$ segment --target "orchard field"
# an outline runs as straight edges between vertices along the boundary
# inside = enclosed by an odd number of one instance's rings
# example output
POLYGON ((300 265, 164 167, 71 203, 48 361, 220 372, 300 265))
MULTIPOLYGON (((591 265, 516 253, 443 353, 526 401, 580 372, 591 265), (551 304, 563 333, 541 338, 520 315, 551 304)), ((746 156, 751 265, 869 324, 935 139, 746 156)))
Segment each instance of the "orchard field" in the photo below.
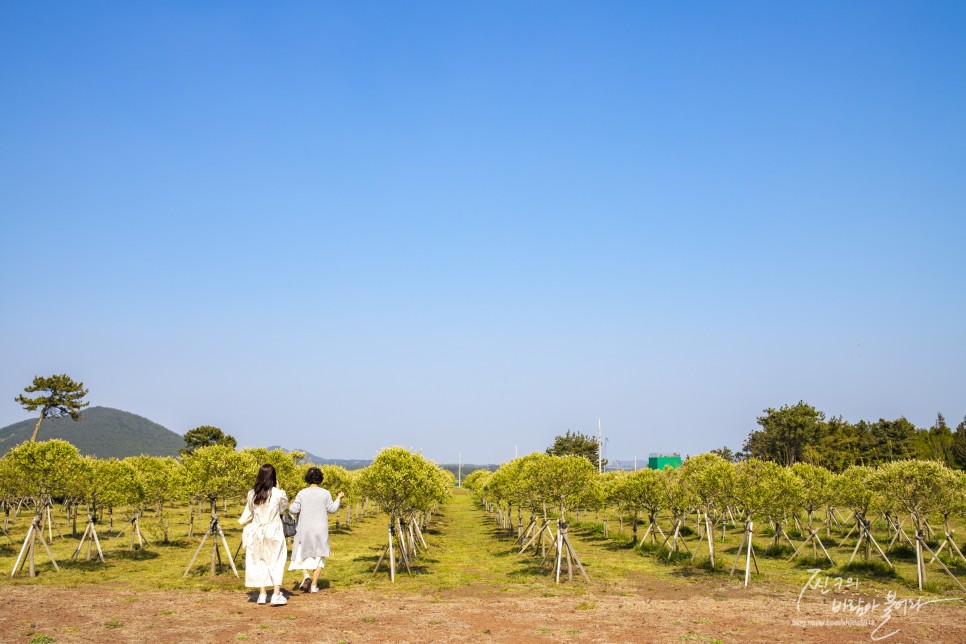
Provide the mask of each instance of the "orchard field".
MULTIPOLYGON (((852 487, 833 477, 829 498, 813 509, 811 528, 804 508, 778 508, 809 503, 800 482, 810 473, 800 470, 796 482, 768 466, 722 464, 699 459, 683 470, 598 476, 576 461, 536 454, 507 464, 495 474, 476 473, 461 490, 418 456, 393 447, 377 457, 373 470, 355 475, 328 469, 326 487, 346 487, 348 503, 331 522, 332 551, 318 595, 293 589, 299 573, 287 573, 287 607, 258 606, 243 583, 244 552, 237 553, 238 579, 228 564, 241 544, 240 497, 254 471, 238 476, 237 488, 210 498, 176 477, 180 490, 159 502, 131 480, 123 499, 104 488, 94 514, 104 562, 84 544, 75 560, 92 500, 81 495, 50 494, 50 507, 13 487, 6 499, 5 538, 0 536, 1 590, 0 639, 13 642, 194 641, 581 641, 702 642, 849 641, 966 642, 966 614, 959 582, 966 578, 966 563, 946 547, 935 562, 927 552, 921 591, 914 524, 919 520, 923 545, 936 551, 948 533, 961 535, 962 517, 955 504, 946 517, 934 499, 916 497, 921 513, 894 504, 884 485, 909 485, 910 472, 858 472, 872 477, 852 487), (34 545, 35 576, 30 577, 27 562, 11 577, 35 515, 59 569, 55 571, 39 538, 34 545), (783 537, 774 545, 776 531, 799 547, 814 529, 832 562, 812 543, 796 556, 783 537), (219 537, 199 546, 215 510, 230 554, 219 537), (391 579, 388 558, 373 572, 388 546, 390 521, 394 527, 395 580, 391 579), (753 567, 746 586, 746 515, 752 522, 753 567), (858 511, 878 547, 858 542, 863 523, 854 519, 858 511), (532 540, 547 511, 547 530, 542 539, 532 540), (560 511, 568 524, 566 542, 560 542, 560 511), (712 528, 715 565, 709 558, 707 527, 712 528), (132 541, 134 516, 143 537, 132 541), (664 535, 644 538, 652 524, 664 535), (719 499, 706 491, 731 489, 719 499), (573 553, 568 580, 567 542, 573 553), (559 584, 555 555, 561 545, 559 584)), ((298 490, 298 465, 281 478, 291 497, 298 490)), ((282 454, 256 453, 256 460, 291 458, 282 454)), ((916 465, 947 484, 946 473, 916 465)), ((46 482, 64 467, 49 467, 46 482)), ((913 492, 930 485, 927 476, 913 492)))

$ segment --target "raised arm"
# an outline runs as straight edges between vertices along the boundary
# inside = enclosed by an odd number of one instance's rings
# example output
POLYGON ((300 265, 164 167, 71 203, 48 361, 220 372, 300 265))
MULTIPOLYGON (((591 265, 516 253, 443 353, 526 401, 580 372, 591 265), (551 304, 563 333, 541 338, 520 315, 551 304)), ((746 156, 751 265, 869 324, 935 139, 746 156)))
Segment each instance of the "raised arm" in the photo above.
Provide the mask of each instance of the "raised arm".
POLYGON ((328 514, 333 514, 339 510, 340 506, 340 502, 345 493, 340 492, 337 496, 333 502, 333 500, 330 492, 326 491, 325 503, 328 514))

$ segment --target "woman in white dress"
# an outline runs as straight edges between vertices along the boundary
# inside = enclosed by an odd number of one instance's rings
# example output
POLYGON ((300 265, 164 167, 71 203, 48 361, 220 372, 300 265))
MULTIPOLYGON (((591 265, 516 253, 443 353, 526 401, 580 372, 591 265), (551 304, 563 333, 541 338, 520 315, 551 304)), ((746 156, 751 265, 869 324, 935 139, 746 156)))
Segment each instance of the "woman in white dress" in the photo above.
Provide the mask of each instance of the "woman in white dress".
POLYGON ((287 549, 280 515, 288 506, 287 494, 278 487, 275 468, 270 464, 263 464, 260 469, 253 489, 249 491, 245 508, 238 522, 245 525, 242 538, 246 553, 245 586, 260 588, 257 604, 265 604, 267 599, 266 586, 273 586, 272 605, 285 605, 287 601, 280 588, 283 579, 287 549))
POLYGON ((323 481, 323 474, 318 467, 310 467, 303 479, 309 486, 298 492, 289 509, 290 513, 298 515, 297 531, 292 544, 292 557, 289 570, 303 570, 303 578, 300 588, 304 590, 307 582, 311 579, 310 593, 318 592, 318 579, 326 557, 330 554, 328 531, 328 515, 337 512, 340 506, 340 501, 344 494, 340 491, 334 502, 329 490, 319 487, 323 481), (312 571, 311 578, 308 571, 312 571))

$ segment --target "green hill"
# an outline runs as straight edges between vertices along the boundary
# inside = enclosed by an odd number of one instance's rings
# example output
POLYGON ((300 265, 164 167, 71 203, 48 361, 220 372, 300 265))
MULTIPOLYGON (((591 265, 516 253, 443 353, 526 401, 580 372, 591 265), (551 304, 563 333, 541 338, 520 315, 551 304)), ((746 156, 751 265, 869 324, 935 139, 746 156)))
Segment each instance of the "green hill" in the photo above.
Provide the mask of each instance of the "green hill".
MULTIPOLYGON (((75 422, 69 418, 52 418, 43 420, 37 440, 63 439, 75 445, 82 454, 96 456, 101 458, 122 457, 143 454, 162 456, 176 456, 185 443, 182 436, 156 423, 135 414, 105 407, 94 407, 83 411, 81 419, 75 422)), ((34 418, 10 425, 0 430, 0 456, 24 441, 29 440, 36 422, 34 418)))

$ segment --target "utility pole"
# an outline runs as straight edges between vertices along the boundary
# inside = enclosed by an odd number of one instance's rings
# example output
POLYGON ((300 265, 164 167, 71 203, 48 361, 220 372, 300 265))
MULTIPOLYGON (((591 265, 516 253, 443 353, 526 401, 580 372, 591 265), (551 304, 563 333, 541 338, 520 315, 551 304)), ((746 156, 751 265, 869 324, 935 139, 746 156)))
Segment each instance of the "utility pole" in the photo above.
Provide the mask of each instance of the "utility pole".
POLYGON ((461 487, 461 452, 458 452, 458 487, 462 488, 461 487))
POLYGON ((598 466, 599 474, 603 473, 602 472, 602 445, 601 420, 599 416, 598 421, 598 466))

